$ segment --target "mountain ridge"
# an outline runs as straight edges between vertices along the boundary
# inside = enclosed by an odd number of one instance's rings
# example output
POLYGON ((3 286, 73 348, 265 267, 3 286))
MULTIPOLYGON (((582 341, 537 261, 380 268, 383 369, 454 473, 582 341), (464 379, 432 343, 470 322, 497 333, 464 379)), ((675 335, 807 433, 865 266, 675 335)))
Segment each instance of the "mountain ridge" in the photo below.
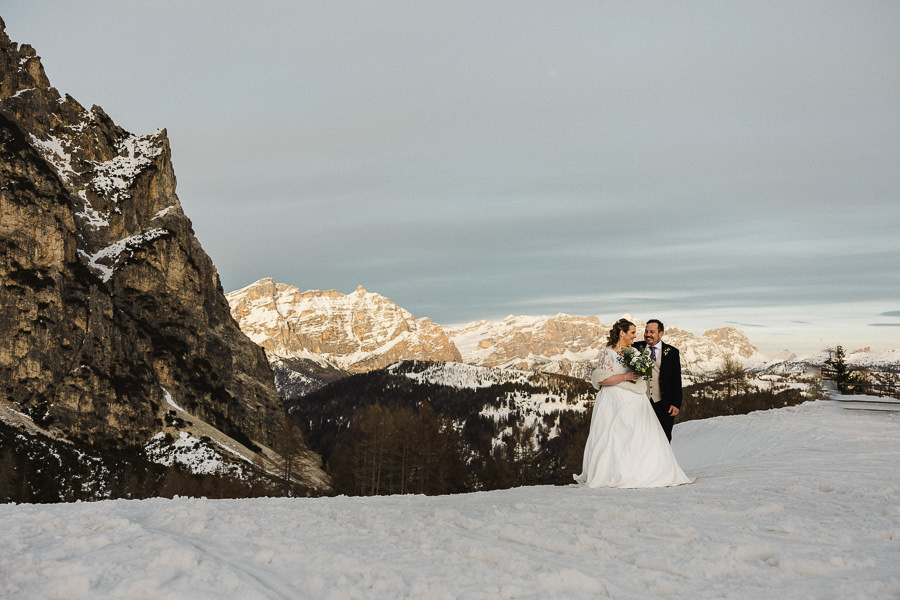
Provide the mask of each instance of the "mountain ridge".
MULTIPOLYGON (((170 396, 197 422, 202 422, 241 444, 274 446, 287 418, 265 353, 240 330, 232 318, 215 266, 200 244, 176 194, 170 144, 165 129, 137 136, 118 126, 98 105, 89 110, 51 86, 35 48, 11 41, 0 18, 0 249, 0 403, 33 421, 36 427, 103 450, 138 449, 164 427, 170 396)), ((326 487, 327 476, 318 470, 313 487, 326 487)))
POLYGON ((402 358, 458 361, 462 358, 442 328, 427 318, 416 319, 412 314, 380 295, 366 291, 361 285, 346 296, 334 290, 301 292, 297 287, 274 282, 272 278, 265 278, 226 295, 233 316, 244 332, 270 354, 285 359, 308 359, 345 372, 361 372, 385 367, 402 358))
MULTIPOLYGON (((602 323, 597 316, 575 316, 563 313, 552 316, 511 315, 500 321, 475 321, 466 325, 442 326, 425 317, 417 318, 385 297, 359 287, 347 295, 334 290, 301 292, 296 286, 277 283, 271 278, 265 278, 226 295, 234 318, 245 332, 265 349, 271 363, 282 381, 306 377, 310 364, 328 369, 331 377, 383 368, 401 359, 464 363, 472 365, 561 374, 587 379, 594 359, 605 344, 611 325, 602 323), (433 338, 441 341, 437 352, 430 353, 428 337, 418 337, 414 352, 403 352, 409 348, 399 345, 399 334, 410 336, 413 327, 401 331, 397 328, 395 315, 402 315, 406 323, 425 323, 433 338), (344 331, 344 337, 334 336, 324 340, 328 333, 321 323, 337 322, 331 331, 344 331), (315 343, 304 343, 302 330, 310 324, 315 325, 307 334, 315 343), (282 343, 282 331, 292 331, 291 345, 282 343), (363 338, 368 337, 382 344, 364 347, 363 338), (348 318, 348 305, 355 311, 355 320, 348 318), (279 297, 274 297, 277 290, 286 291, 279 297), (350 321, 359 326, 355 329, 349 325, 350 321), (320 352, 327 342, 327 352, 320 352)), ((805 364, 788 350, 771 359, 762 354, 742 330, 732 327, 707 329, 700 336, 670 325, 664 339, 681 350, 683 372, 688 380, 701 378, 720 368, 727 357, 735 359, 747 369, 762 370, 772 365, 793 362, 805 364)), ((300 395, 317 387, 316 377, 295 388, 300 395)), ((645 323, 629 315, 622 315, 636 323, 639 336, 645 323)), ((816 356, 824 361, 828 356, 816 356)))

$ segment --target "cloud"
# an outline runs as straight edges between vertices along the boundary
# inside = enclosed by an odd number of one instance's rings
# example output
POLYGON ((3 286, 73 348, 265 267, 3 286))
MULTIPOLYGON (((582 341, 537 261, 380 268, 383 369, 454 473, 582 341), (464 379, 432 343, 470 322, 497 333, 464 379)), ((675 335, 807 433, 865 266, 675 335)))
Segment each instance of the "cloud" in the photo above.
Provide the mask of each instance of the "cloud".
POLYGON ((758 328, 764 328, 768 326, 756 324, 743 323, 734 321, 726 321, 724 322, 741 327, 758 328))
POLYGON ((900 323, 872 323, 867 326, 874 327, 900 327, 900 323))
POLYGON ((880 314, 880 316, 899 317, 900 317, 900 311, 888 311, 880 314))

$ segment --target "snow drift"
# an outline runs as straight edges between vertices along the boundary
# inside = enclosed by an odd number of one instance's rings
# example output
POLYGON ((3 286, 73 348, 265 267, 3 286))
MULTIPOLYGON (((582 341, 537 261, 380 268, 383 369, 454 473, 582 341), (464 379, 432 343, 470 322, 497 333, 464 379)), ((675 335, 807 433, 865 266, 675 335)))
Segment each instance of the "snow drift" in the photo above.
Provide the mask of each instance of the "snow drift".
POLYGON ((678 424, 673 444, 681 466, 698 482, 676 488, 629 490, 544 486, 455 496, 237 500, 167 499, 51 505, 0 505, 0 525, 7 548, 0 558, 0 596, 7 598, 236 598, 623 598, 883 598, 900 596, 900 469, 900 412, 843 411, 835 402, 821 401, 790 408, 678 424))

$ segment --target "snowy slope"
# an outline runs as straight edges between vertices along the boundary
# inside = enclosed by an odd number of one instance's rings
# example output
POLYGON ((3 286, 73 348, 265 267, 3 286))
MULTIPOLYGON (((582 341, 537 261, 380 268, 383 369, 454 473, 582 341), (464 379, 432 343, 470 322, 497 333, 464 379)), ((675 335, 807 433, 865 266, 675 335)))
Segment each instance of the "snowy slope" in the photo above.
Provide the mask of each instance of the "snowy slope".
POLYGON ((57 124, 58 129, 47 133, 42 138, 29 133, 29 141, 56 170, 64 184, 84 203, 82 209, 76 213, 82 243, 78 250, 79 259, 106 282, 110 281, 121 262, 142 246, 173 233, 167 228, 150 226, 173 210, 181 212, 181 205, 175 197, 161 199, 168 203, 160 209, 136 231, 122 224, 122 205, 131 198, 135 183, 142 174, 153 167, 158 160, 168 160, 163 156, 168 143, 164 129, 140 137, 120 131, 112 149, 117 153, 108 160, 98 162, 85 153, 84 137, 92 138, 95 144, 102 135, 98 130, 103 128, 108 117, 96 108, 88 112, 79 106, 75 112, 79 120, 71 125, 57 124))
MULTIPOLYGON (((499 322, 480 321, 448 330, 451 339, 459 349, 464 361, 471 364, 560 372, 582 377, 589 373, 589 366, 605 345, 611 325, 601 324, 597 318, 561 314, 554 316, 510 316, 499 322)), ((740 330, 729 327, 709 330, 698 336, 686 331, 671 327, 666 330, 665 341, 681 349, 683 368, 688 372, 699 373, 710 372, 721 366, 725 356, 733 357, 750 368, 766 363, 765 358, 740 330)), ((630 315, 626 314, 622 316, 636 323, 640 340, 643 333, 644 323, 630 315)))
POLYGON ((384 367, 399 359, 459 360, 459 354, 441 327, 426 318, 417 319, 410 313, 379 294, 369 292, 360 286, 352 293, 345 295, 333 290, 325 291, 313 290, 302 292, 296 287, 275 282, 272 278, 264 278, 244 288, 226 294, 233 316, 247 336, 265 349, 271 360, 283 359, 306 359, 341 370, 361 372, 384 367))
MULTIPOLYGON (((884 351, 873 351, 868 347, 864 348, 851 350, 845 348, 846 353, 845 358, 848 365, 854 366, 873 367, 895 367, 900 366, 900 350, 896 349, 884 351)), ((832 358, 832 353, 828 350, 827 349, 802 359, 807 362, 817 364, 822 364, 832 358)))
MULTIPOLYGON (((509 369, 481 367, 459 363, 436 363, 428 365, 423 371, 403 372, 406 377, 415 381, 451 387, 458 389, 469 389, 486 388, 501 385, 505 383, 513 383, 526 384, 533 377, 533 373, 509 369)), ((405 363, 398 363, 388 368, 388 372, 394 372, 405 363)))
POLYGON ((561 313, 555 316, 509 316, 499 322, 479 321, 457 328, 448 328, 449 335, 460 351, 465 361, 472 364, 507 367, 517 365, 521 368, 528 368, 538 363, 557 362, 565 360, 576 362, 594 360, 608 337, 609 325, 602 325, 596 317, 579 317, 561 313))
POLYGON ((832 402, 822 401, 791 408, 679 424, 675 429, 675 450, 683 467, 698 483, 671 489, 633 490, 593 490, 576 487, 537 487, 443 497, 402 496, 366 498, 111 501, 89 504, 0 506, 0 526, 7 549, 0 557, 0 596, 11 599, 189 598, 193 599, 360 598, 745 598, 900 598, 900 512, 900 413, 843 411, 832 402))
MULTIPOLYGON (((520 424, 533 429, 533 443, 536 448, 540 448, 542 434, 551 439, 559 436, 559 424, 562 413, 569 412, 583 413, 592 407, 595 394, 594 390, 578 392, 569 384, 560 386, 560 381, 554 375, 495 367, 482 367, 458 363, 434 363, 421 370, 417 365, 410 369, 408 363, 399 363, 389 368, 389 372, 403 371, 404 376, 419 383, 473 390, 481 388, 498 390, 492 401, 483 405, 477 414, 492 419, 495 425, 503 424, 495 434, 493 441, 494 447, 502 447, 507 436, 512 435, 512 427, 507 425, 512 415, 520 424), (509 389, 508 384, 513 384, 513 389, 509 389)), ((466 429, 465 420, 457 420, 454 425, 458 430, 466 429)))

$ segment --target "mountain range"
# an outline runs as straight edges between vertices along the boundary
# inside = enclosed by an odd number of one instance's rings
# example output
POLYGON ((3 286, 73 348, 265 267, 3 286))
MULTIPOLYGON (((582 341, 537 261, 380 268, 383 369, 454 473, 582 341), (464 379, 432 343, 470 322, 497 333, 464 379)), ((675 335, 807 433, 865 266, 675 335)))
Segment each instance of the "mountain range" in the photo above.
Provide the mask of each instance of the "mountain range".
MULTIPOLYGON (((417 318, 382 295, 359 288, 346 295, 335 291, 304 290, 266 278, 227 294, 233 317, 244 332, 265 350, 274 369, 279 390, 286 397, 300 396, 340 376, 385 368, 401 360, 459 362, 471 365, 560 374, 587 379, 593 361, 606 341, 611 325, 601 323, 597 317, 560 314, 553 316, 509 316, 499 322, 479 321, 461 326, 442 326, 427 318, 417 318)), ((681 350, 683 374, 687 381, 701 379, 718 369, 729 356, 749 370, 770 375, 801 376, 822 365, 830 356, 828 349, 804 358, 786 350, 773 357, 764 356, 742 330, 733 327, 713 328, 699 335, 668 325, 664 340, 681 350)), ((894 369, 900 367, 900 351, 873 352, 867 347, 846 352, 849 365, 894 369)), ((645 323, 628 315, 623 315, 636 323, 639 337, 645 323)))
MULTIPOLYGON (((417 318, 382 295, 359 288, 346 295, 335 291, 302 291, 296 287, 265 278, 227 295, 233 316, 243 331, 266 351, 283 395, 291 396, 315 389, 324 381, 346 374, 383 369, 401 360, 460 362, 470 365, 552 373, 587 379, 596 355, 605 344, 611 325, 601 323, 597 317, 560 314, 553 316, 510 316, 498 322, 480 321, 457 327, 444 327, 427 318, 417 318)), ((699 335, 669 325, 664 340, 680 349, 686 378, 702 376, 720 367, 728 356, 749 368, 757 369, 798 359, 788 350, 773 359, 765 358, 741 330, 730 327, 711 329, 699 335)), ((636 323, 640 334, 644 323, 625 315, 636 323)))

